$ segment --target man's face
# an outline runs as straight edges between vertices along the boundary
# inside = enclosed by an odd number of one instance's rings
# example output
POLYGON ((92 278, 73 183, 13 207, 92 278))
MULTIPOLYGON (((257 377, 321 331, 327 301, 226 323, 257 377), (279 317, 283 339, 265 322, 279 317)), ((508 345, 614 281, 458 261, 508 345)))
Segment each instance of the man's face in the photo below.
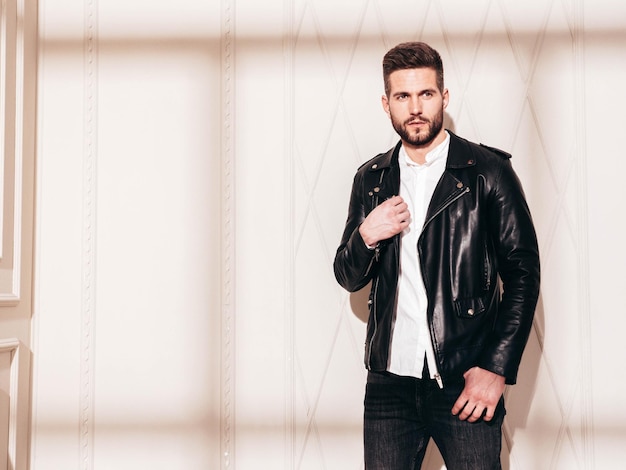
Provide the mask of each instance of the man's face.
POLYGON ((417 148, 428 148, 442 132, 444 111, 448 103, 448 93, 447 89, 441 92, 437 86, 436 70, 429 68, 416 68, 412 69, 397 70, 389 75, 389 96, 383 95, 382 100, 383 106, 390 118, 394 128, 405 144, 417 148))

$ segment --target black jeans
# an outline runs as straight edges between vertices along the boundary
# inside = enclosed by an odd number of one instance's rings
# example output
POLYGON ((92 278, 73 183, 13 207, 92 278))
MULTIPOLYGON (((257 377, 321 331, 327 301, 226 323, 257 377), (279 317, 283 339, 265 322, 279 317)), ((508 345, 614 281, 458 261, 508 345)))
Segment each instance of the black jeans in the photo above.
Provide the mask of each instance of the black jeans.
POLYGON ((434 380, 397 376, 392 374, 369 372, 367 381, 365 401, 364 428, 365 468, 369 470, 418 470, 421 466, 429 439, 433 438, 442 455, 448 470, 500 470, 501 428, 505 413, 503 397, 498 405, 494 418, 489 422, 481 420, 474 423, 463 421, 450 413, 453 405, 463 389, 463 382, 454 384, 446 383, 444 389, 440 389, 434 380))

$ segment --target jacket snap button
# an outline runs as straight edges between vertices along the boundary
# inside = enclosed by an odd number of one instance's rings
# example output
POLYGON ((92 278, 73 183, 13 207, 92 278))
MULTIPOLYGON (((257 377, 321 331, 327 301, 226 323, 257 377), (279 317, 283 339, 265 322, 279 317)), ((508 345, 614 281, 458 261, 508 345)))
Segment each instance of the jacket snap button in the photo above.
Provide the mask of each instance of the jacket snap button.
POLYGON ((475 312, 474 313, 474 309, 470 308, 467 312, 469 316, 473 316, 475 312))
POLYGON ((458 184, 457 182, 457 188, 461 189, 464 186, 463 183, 459 182, 458 184))
POLYGON ((371 190, 368 194, 369 196, 373 196, 373 192, 371 190))
POLYGON ((379 166, 377 164, 373 164, 371 168, 374 169, 375 169, 379 166))
POLYGON ((381 190, 380 189, 379 187, 375 187, 374 190, 375 193, 377 193, 381 190))

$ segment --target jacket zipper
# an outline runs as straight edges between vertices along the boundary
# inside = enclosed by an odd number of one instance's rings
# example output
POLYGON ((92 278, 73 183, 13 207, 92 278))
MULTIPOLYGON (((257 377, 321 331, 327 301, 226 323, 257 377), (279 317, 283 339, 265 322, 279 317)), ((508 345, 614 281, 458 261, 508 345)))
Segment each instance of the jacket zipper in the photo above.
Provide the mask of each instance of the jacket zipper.
MULTIPOLYGON (((424 223, 424 228, 437 216, 446 208, 464 195, 470 192, 470 189, 467 185, 464 190, 448 201, 436 212, 424 223)), ((423 233, 424 229, 422 229, 423 233)))
MULTIPOLYGON (((377 294, 379 280, 377 276, 371 289, 373 290, 372 300, 372 309, 371 313, 374 323, 374 329, 370 338, 368 347, 367 368, 371 371, 371 365, 372 347, 374 339, 377 333, 378 324, 376 304, 377 294)), ((365 273, 364 277, 368 276, 375 261, 379 261, 380 250, 380 246, 378 243, 374 249, 375 252, 370 261, 365 273)), ((372 200, 372 210, 379 205, 379 197, 375 196, 372 200)), ((379 185, 381 184, 386 170, 383 169, 379 178, 379 185)))
POLYGON ((374 263, 374 261, 379 261, 380 247, 381 246, 377 245, 374 249, 374 257, 373 255, 366 270, 363 277, 367 277, 374 263))
POLYGON ((377 277, 372 288, 373 289, 372 304, 372 312, 371 312, 374 323, 374 329, 370 338, 369 342, 367 363, 367 367, 370 371, 372 367, 371 365, 372 347, 374 339, 377 333, 378 321, 377 316, 376 305, 378 285, 379 280, 377 277))
POLYGON ((486 240, 484 243, 485 269, 485 290, 489 290, 491 285, 490 279, 491 273, 491 264, 489 256, 488 246, 486 240))
MULTIPOLYGON (((446 208, 454 202, 459 199, 464 195, 470 192, 470 189, 467 185, 464 190, 448 201, 424 223, 424 228, 423 226, 422 233, 423 233, 426 226, 446 208)), ((443 381, 438 370, 434 377, 440 389, 443 389, 443 381)), ((431 338, 431 344, 433 342, 434 334, 432 330, 432 326, 429 321, 429 326, 431 338)), ((437 351, 433 343, 433 351, 437 357, 437 351)), ((423 266, 421 266, 422 272, 424 272, 423 266)))
POLYGON ((441 377, 439 373, 436 373, 434 377, 440 389, 443 389, 443 382, 441 377))
MULTIPOLYGON (((378 243, 375 248, 375 252, 373 257, 372 257, 366 270, 363 277, 365 277, 369 274, 374 262, 379 260, 380 248, 378 243)), ((379 205, 379 195, 373 197, 372 202, 372 210, 379 205)), ((378 184, 381 185, 385 174, 385 169, 382 169, 380 175, 378 184)))

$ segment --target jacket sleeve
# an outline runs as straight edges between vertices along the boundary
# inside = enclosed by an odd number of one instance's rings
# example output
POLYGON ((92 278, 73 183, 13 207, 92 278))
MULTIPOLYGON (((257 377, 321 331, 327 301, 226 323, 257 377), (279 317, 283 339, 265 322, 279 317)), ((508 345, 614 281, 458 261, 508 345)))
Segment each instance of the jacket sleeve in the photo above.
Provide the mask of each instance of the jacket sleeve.
POLYGON ((336 253, 333 266, 336 279, 341 286, 350 292, 354 292, 364 287, 371 280, 375 265, 378 251, 367 247, 359 232, 359 228, 366 216, 366 210, 364 205, 362 173, 358 171, 354 178, 349 205, 347 219, 341 241, 336 253))
POLYGON ((521 184, 508 159, 502 159, 501 171, 492 189, 489 203, 488 222, 491 229, 491 237, 495 248, 499 274, 502 281, 503 293, 494 328, 481 357, 480 366, 504 376, 509 384, 515 383, 522 354, 531 331, 534 314, 539 294, 540 280, 540 263, 537 239, 529 209, 527 205, 521 184))

